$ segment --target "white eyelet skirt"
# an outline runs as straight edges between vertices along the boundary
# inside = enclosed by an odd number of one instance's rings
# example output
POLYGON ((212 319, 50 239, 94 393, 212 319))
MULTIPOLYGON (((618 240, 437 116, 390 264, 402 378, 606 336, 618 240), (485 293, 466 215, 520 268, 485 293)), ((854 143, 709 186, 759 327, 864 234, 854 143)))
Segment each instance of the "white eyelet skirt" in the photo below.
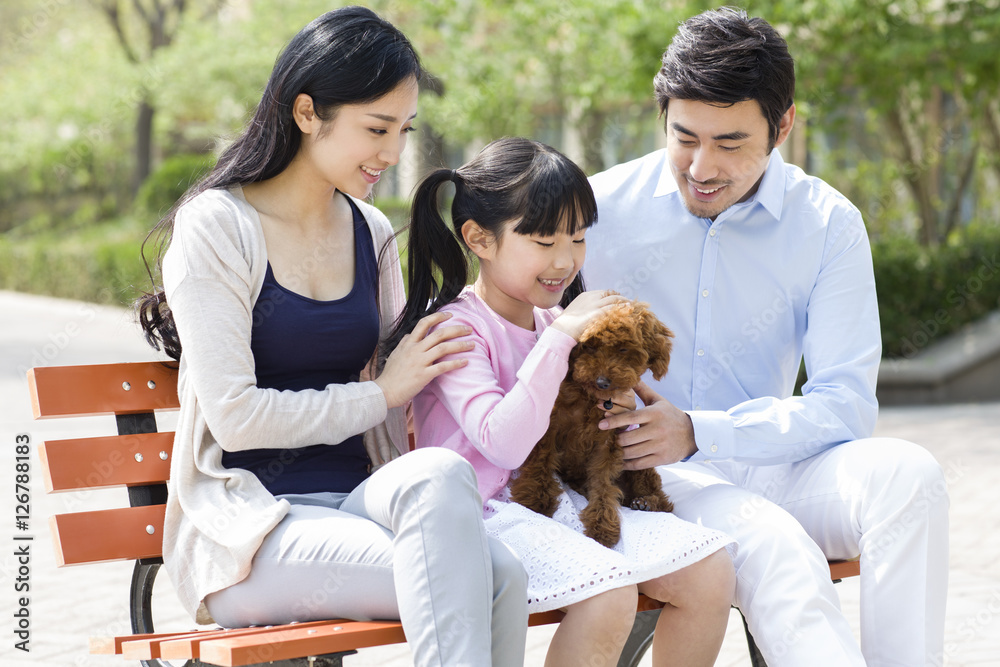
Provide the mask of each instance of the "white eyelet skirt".
POLYGON ((519 556, 528 576, 529 613, 558 609, 614 588, 642 583, 679 570, 723 548, 735 556, 736 542, 723 533, 680 519, 671 513, 638 511, 622 507, 622 533, 619 542, 610 550, 582 533, 584 529, 578 515, 587 503, 586 498, 565 486, 558 507, 552 519, 511 501, 507 487, 484 505, 486 533, 504 542, 519 556))

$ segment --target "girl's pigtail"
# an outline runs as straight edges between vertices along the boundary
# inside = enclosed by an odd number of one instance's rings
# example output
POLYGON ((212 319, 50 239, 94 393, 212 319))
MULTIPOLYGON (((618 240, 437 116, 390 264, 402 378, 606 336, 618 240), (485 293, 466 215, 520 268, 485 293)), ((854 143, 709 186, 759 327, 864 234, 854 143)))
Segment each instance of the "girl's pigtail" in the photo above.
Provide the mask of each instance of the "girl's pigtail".
POLYGON ((383 347, 386 355, 396 348, 403 336, 411 332, 420 319, 435 312, 457 298, 469 280, 469 263, 463 248, 441 216, 438 202, 441 185, 455 178, 456 197, 461 196, 462 185, 460 176, 450 169, 439 169, 424 179, 415 192, 408 229, 407 252, 408 298, 400 317, 383 347))

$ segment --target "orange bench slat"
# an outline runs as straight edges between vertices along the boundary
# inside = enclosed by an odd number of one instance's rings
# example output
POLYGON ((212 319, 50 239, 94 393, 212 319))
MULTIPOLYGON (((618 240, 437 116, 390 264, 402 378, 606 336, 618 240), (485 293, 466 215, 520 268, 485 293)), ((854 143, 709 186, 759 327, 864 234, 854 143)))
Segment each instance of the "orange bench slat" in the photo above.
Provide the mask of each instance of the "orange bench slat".
MULTIPOLYGON (((241 636, 246 636, 276 631, 277 628, 251 628, 247 629, 236 629, 205 633, 212 635, 201 637, 187 636, 160 642, 160 656, 165 660, 200 659, 201 655, 200 647, 203 642, 223 638, 241 636)), ((297 624, 279 627, 293 627, 314 626, 331 623, 331 621, 316 622, 297 624)), ((351 621, 335 621, 341 623, 351 623, 351 621)))
POLYGON ((164 633, 140 633, 132 635, 115 636, 111 637, 106 636, 92 637, 89 638, 89 650, 90 654, 101 655, 122 655, 124 644, 128 642, 153 640, 159 638, 171 638, 176 636, 181 633, 173 632, 168 632, 164 633))
POLYGON ((200 643, 201 660, 212 664, 233 667, 313 655, 319 655, 375 646, 406 642, 400 623, 393 621, 377 621, 367 622, 352 621, 340 623, 326 623, 319 627, 305 628, 298 626, 284 626, 262 634, 226 637, 200 643))
MULTIPOLYGON (((273 631, 272 627, 266 628, 247 628, 204 630, 195 630, 157 635, 137 635, 133 637, 114 638, 121 639, 119 654, 129 660, 176 659, 197 659, 199 655, 199 647, 202 642, 229 636, 256 634, 273 631)), ((316 624, 327 623, 331 621, 323 621, 316 624)))
POLYGON ((77 489, 149 484, 167 481, 169 475, 174 433, 170 432, 124 435, 48 441, 41 444, 38 449, 47 492, 69 491, 77 489))
POLYGON ((105 414, 126 414, 180 408, 177 393, 177 368, 174 362, 135 362, 127 363, 72 366, 36 367, 27 372, 34 419, 105 414))
POLYGON ((165 506, 161 505, 144 506, 57 515, 50 518, 58 566, 157 557, 162 555, 162 537, 165 506), (152 527, 152 532, 147 531, 147 527, 152 527))
MULTIPOLYGON (((215 634, 208 631, 193 631, 185 633, 174 633, 159 635, 139 635, 132 637, 115 638, 121 640, 118 654, 129 660, 151 660, 165 658, 162 654, 161 648, 164 643, 176 639, 189 638, 195 638, 201 635, 215 634)), ((188 655, 183 658, 191 658, 196 656, 188 655)))
POLYGON ((831 579, 836 580, 847 578, 860 575, 860 561, 857 559, 842 561, 830 561, 829 564, 831 575, 831 579))
POLYGON ((201 636, 187 635, 180 637, 168 639, 160 642, 160 653, 162 658, 167 660, 190 659, 200 659, 200 646, 203 642, 218 639, 274 632, 284 628, 311 628, 334 623, 338 624, 353 623, 353 621, 345 620, 326 620, 291 624, 284 626, 274 626, 263 628, 243 628, 203 632, 201 636))

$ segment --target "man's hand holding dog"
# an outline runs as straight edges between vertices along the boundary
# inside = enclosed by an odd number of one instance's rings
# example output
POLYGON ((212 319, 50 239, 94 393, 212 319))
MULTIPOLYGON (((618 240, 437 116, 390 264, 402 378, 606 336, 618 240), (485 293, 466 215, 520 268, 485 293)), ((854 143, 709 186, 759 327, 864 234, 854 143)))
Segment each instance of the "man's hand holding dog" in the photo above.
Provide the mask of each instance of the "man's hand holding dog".
POLYGON ((619 433, 618 440, 624 451, 624 470, 640 470, 676 462, 694 454, 697 450, 692 423, 689 416, 640 381, 634 390, 645 406, 634 411, 608 415, 598 426, 602 429, 624 429, 634 424, 637 428, 619 433))

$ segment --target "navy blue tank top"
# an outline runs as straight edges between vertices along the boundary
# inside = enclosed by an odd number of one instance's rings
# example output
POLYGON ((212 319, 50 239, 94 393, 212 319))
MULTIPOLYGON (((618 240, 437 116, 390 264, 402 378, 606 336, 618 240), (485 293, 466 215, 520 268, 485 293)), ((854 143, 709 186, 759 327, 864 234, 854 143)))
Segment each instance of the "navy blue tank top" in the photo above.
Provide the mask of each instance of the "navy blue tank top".
MULTIPOLYGON (((355 250, 355 273, 353 286, 348 296, 332 301, 317 301, 288 290, 277 283, 269 263, 262 288, 253 310, 251 348, 255 363, 257 387, 284 390, 323 390, 328 384, 358 381, 360 372, 374 353, 379 333, 379 316, 376 302, 377 264, 370 230, 354 202, 349 202, 353 210, 355 250)), ((349 492, 368 476, 370 461, 364 448, 362 434, 357 434, 340 443, 321 443, 294 449, 275 448, 223 453, 224 466, 244 468, 254 473, 272 494, 322 492, 349 492)))

